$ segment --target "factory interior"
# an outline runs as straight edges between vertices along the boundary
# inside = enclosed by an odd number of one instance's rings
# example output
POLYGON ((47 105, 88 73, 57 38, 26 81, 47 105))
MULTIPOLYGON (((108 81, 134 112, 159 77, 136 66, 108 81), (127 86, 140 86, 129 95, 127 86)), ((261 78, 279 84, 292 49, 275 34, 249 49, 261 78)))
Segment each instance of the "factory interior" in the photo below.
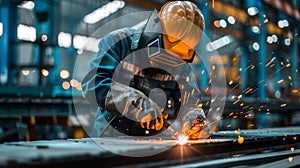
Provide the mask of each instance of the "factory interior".
MULTIPOLYGON (((98 106, 86 101, 83 91, 82 81, 89 69, 91 61, 99 51, 99 42, 106 35, 115 30, 126 27, 135 28, 143 25, 153 10, 159 10, 169 0, 0 0, 0 167, 92 167, 96 166, 107 167, 252 167, 256 166, 267 167, 277 166, 282 167, 300 167, 300 76, 298 70, 300 63, 300 36, 300 1, 294 0, 191 0, 201 11, 205 20, 205 27, 202 38, 196 48, 198 56, 189 64, 201 93, 201 99, 198 103, 212 123, 212 134, 208 139, 190 140, 183 142, 177 139, 141 136, 109 137, 92 138, 91 134, 98 106)), ((173 103, 168 101, 167 113, 172 116, 173 103)))

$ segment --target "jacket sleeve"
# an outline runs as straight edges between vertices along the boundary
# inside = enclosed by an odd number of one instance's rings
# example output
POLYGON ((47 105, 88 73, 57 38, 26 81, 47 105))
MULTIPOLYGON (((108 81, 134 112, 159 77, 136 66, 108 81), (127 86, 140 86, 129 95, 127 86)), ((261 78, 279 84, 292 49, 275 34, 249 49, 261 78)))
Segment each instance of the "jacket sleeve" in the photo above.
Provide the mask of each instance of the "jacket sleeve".
POLYGON ((116 68, 119 64, 121 59, 127 54, 126 49, 126 42, 124 42, 126 38, 121 40, 117 35, 109 34, 100 40, 98 47, 99 47, 99 51, 96 57, 92 60, 90 64, 90 68, 82 81, 83 94, 88 101, 93 104, 97 103, 100 107, 105 108, 105 102, 106 96, 111 86, 112 82, 112 77, 114 72, 116 68))

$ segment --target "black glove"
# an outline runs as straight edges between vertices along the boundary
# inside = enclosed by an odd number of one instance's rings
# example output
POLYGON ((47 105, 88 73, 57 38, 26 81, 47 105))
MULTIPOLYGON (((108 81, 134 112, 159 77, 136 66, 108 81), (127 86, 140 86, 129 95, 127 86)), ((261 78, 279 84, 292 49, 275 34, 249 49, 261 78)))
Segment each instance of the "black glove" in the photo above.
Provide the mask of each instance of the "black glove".
POLYGON ((141 92, 129 86, 115 82, 111 86, 109 93, 108 91, 107 97, 105 103, 106 110, 118 116, 118 117, 125 116, 130 119, 139 122, 142 128, 153 129, 160 130, 163 126, 163 122, 164 118, 162 114, 163 108, 161 111, 156 103, 149 98, 141 92))
POLYGON ((189 139, 194 140, 202 138, 209 138, 211 134, 211 129, 203 111, 201 108, 189 108, 185 113, 182 118, 181 120, 182 125, 181 130, 183 135, 187 136, 189 139))

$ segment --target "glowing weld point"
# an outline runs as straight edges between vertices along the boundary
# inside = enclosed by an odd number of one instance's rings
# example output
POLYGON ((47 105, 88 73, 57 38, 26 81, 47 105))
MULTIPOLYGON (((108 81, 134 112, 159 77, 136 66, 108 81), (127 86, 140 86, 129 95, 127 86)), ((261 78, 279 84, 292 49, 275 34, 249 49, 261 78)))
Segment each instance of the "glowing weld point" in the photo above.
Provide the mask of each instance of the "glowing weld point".
POLYGON ((178 139, 178 144, 183 145, 187 143, 188 141, 188 137, 186 136, 179 136, 178 139))

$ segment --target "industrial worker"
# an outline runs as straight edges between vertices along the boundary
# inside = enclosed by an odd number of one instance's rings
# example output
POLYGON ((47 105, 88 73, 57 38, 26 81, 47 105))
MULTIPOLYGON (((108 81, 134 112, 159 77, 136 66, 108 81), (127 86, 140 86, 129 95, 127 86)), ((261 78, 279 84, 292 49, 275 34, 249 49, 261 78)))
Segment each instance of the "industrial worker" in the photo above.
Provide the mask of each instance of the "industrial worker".
POLYGON ((201 39, 204 26, 204 19, 202 13, 194 3, 187 1, 174 1, 165 3, 158 14, 155 10, 149 17, 145 25, 137 29, 129 28, 125 28, 114 31, 101 39, 99 43, 99 51, 96 57, 92 60, 89 71, 82 81, 83 91, 84 95, 89 102, 97 104, 98 108, 92 134, 93 138, 101 135, 105 124, 109 124, 120 133, 131 136, 155 135, 167 130, 166 124, 169 119, 165 111, 172 105, 176 116, 172 122, 176 122, 180 128, 175 130, 190 139, 209 138, 211 133, 204 111, 199 107, 201 95, 198 87, 191 75, 191 69, 188 63, 193 61, 195 54, 194 48, 201 39), (108 122, 102 122, 104 118, 108 122))

